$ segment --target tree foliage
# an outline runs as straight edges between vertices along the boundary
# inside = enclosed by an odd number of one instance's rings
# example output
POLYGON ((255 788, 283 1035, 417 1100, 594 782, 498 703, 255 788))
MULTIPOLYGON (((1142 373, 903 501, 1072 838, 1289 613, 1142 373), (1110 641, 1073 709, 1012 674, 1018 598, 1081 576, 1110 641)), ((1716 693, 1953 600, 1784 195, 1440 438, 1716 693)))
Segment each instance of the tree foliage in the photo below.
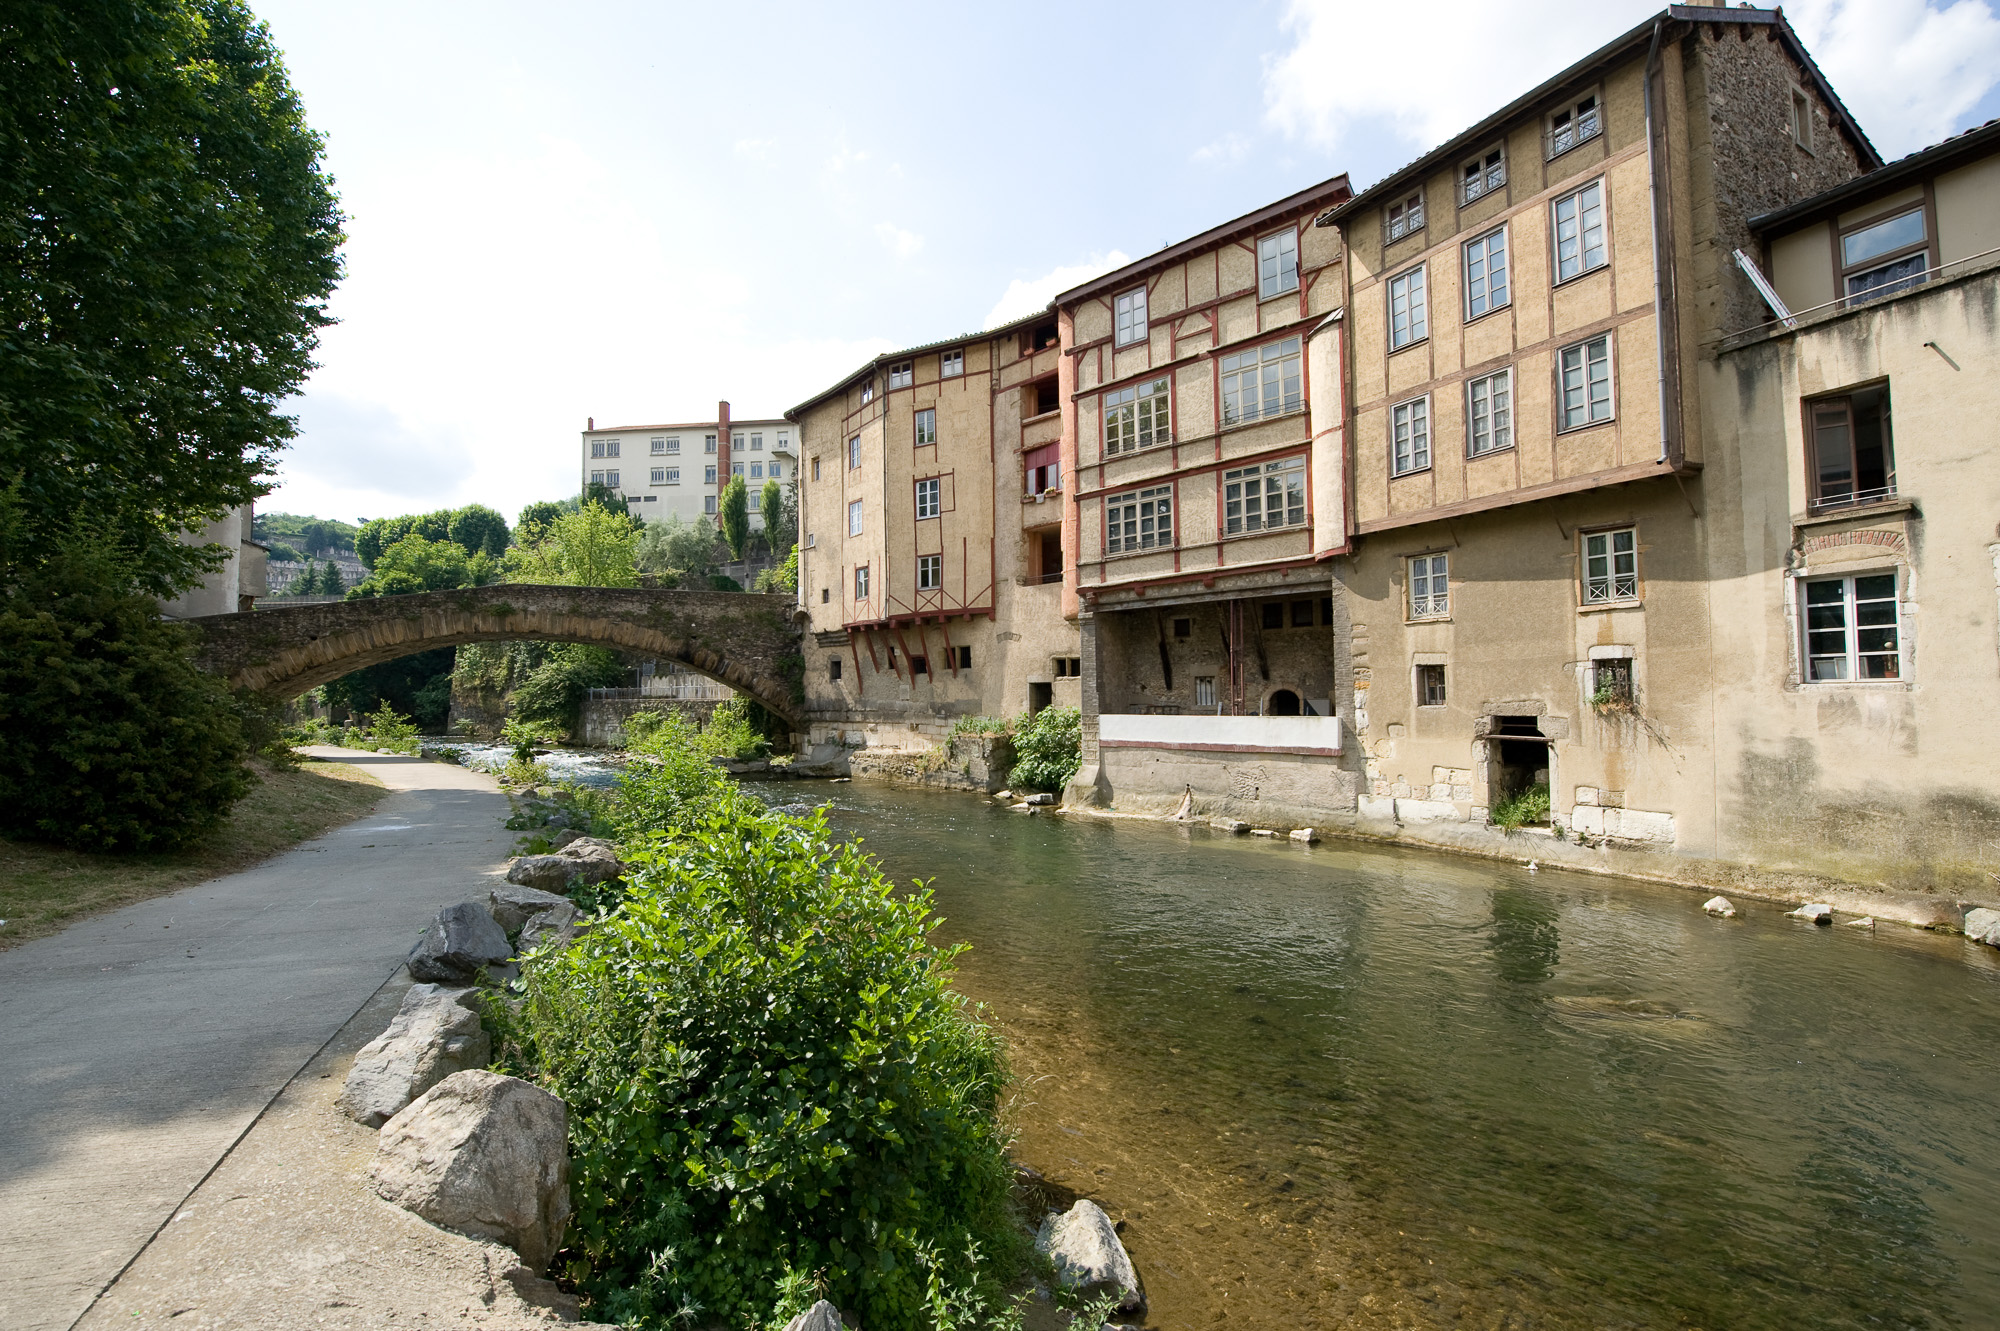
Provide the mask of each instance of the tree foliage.
POLYGON ((430 539, 415 532, 405 535, 379 553, 368 577, 347 592, 349 600, 485 585, 497 576, 498 567, 482 550, 469 558, 463 547, 454 541, 430 539))
POLYGON ((519 515, 516 526, 516 538, 521 546, 532 546, 540 543, 558 518, 569 509, 562 503, 551 501, 537 501, 524 506, 519 515))
POLYGON ((262 479, 296 427, 278 409, 303 384, 340 268, 341 217, 321 152, 267 31, 238 0, 10 0, 0 14, 0 284, 0 482, 22 498, 28 537, 16 557, 43 558, 71 514, 92 513, 145 588, 163 594, 193 585, 225 552, 185 546, 177 538, 265 491, 262 479))
POLYGON ((750 533, 747 484, 742 476, 732 476, 722 491, 718 505, 719 514, 718 525, 734 561, 744 560, 750 533))
POLYGON ((295 547, 308 556, 321 556, 338 553, 351 553, 358 528, 338 521, 278 512, 266 513, 259 510, 253 518, 253 538, 268 544, 281 542, 295 547))
POLYGON ((1008 781, 1017 788, 1035 791, 1058 792, 1065 788, 1081 768, 1081 734, 1080 713, 1077 709, 1051 706, 1043 709, 1017 727, 1014 740, 1016 760, 1008 781))
POLYGON ((432 733, 442 732, 448 723, 455 649, 447 647, 409 655, 352 672, 324 686, 327 701, 355 716, 375 712, 385 705, 412 717, 420 729, 432 733))
POLYGON ((385 551, 408 535, 417 534, 430 541, 455 543, 468 557, 484 554, 489 560, 499 560, 509 547, 510 533, 504 516, 486 506, 474 504, 457 509, 371 520, 363 524, 354 538, 354 548, 362 563, 372 569, 385 551))
POLYGON ((635 551, 635 562, 639 572, 674 579, 679 585, 702 586, 715 565, 717 534, 713 525, 704 517, 688 519, 672 513, 664 520, 649 522, 639 536, 635 551))
POLYGON ((507 567, 511 579, 526 583, 629 588, 638 584, 635 557, 638 535, 628 517, 591 502, 555 518, 535 544, 521 546, 510 552, 507 567))
POLYGON ((573 736, 581 730, 582 710, 589 689, 613 687, 629 683, 631 671, 616 653, 604 648, 583 644, 548 644, 540 663, 531 668, 513 688, 510 706, 514 716, 543 728, 556 727, 573 736))

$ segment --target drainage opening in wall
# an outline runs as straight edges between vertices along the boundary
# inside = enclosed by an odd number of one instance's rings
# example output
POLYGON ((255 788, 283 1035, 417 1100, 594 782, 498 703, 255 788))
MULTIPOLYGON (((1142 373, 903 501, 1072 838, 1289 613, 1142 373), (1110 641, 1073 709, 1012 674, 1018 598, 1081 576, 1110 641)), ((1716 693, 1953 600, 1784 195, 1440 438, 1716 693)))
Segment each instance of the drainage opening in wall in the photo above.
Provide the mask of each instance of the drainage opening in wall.
POLYGON ((1489 806, 1494 823, 1514 826, 1548 823, 1551 782, 1551 747, 1535 716, 1494 716, 1488 741, 1489 806))

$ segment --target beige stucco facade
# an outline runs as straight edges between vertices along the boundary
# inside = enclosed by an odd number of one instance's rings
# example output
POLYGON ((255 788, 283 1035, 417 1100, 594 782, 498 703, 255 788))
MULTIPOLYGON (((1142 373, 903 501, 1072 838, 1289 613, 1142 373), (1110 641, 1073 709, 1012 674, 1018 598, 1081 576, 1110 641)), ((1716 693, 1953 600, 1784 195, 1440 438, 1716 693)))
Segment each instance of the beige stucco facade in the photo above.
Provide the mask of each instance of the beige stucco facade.
POLYGON ((250 610, 256 599, 267 594, 267 548, 253 539, 254 504, 245 504, 231 510, 199 532, 183 531, 179 538, 183 544, 193 546, 220 546, 227 552, 220 567, 198 586, 161 605, 161 613, 169 618, 182 619, 250 610))

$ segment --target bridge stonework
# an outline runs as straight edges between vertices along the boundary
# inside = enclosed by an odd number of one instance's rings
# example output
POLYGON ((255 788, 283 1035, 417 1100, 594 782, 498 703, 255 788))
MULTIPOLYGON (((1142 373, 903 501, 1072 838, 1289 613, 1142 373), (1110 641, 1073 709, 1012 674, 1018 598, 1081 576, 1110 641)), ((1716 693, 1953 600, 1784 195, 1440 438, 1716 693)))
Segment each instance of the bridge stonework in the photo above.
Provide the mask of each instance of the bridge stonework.
POLYGON ((203 635, 196 654, 203 667, 259 694, 283 701, 358 669, 429 649, 478 642, 533 640, 584 643, 676 661, 748 695, 801 731, 803 663, 791 596, 747 593, 499 584, 490 587, 383 597, 201 617, 185 621, 203 635))

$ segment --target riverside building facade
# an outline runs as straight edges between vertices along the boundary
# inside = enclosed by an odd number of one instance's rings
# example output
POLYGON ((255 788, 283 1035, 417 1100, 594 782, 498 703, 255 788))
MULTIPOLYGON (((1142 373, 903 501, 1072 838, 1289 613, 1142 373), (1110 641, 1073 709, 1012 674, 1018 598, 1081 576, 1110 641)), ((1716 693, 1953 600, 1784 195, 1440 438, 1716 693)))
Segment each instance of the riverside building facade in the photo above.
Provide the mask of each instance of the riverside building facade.
POLYGON ((592 418, 581 436, 580 490, 595 483, 624 497, 632 514, 653 522, 672 515, 688 520, 706 516, 712 522, 717 514, 721 489, 733 475, 744 477, 749 494, 752 530, 762 530, 761 492, 767 479, 790 485, 797 474, 796 425, 787 419, 732 420, 729 402, 720 401, 715 420, 596 428, 592 418))

